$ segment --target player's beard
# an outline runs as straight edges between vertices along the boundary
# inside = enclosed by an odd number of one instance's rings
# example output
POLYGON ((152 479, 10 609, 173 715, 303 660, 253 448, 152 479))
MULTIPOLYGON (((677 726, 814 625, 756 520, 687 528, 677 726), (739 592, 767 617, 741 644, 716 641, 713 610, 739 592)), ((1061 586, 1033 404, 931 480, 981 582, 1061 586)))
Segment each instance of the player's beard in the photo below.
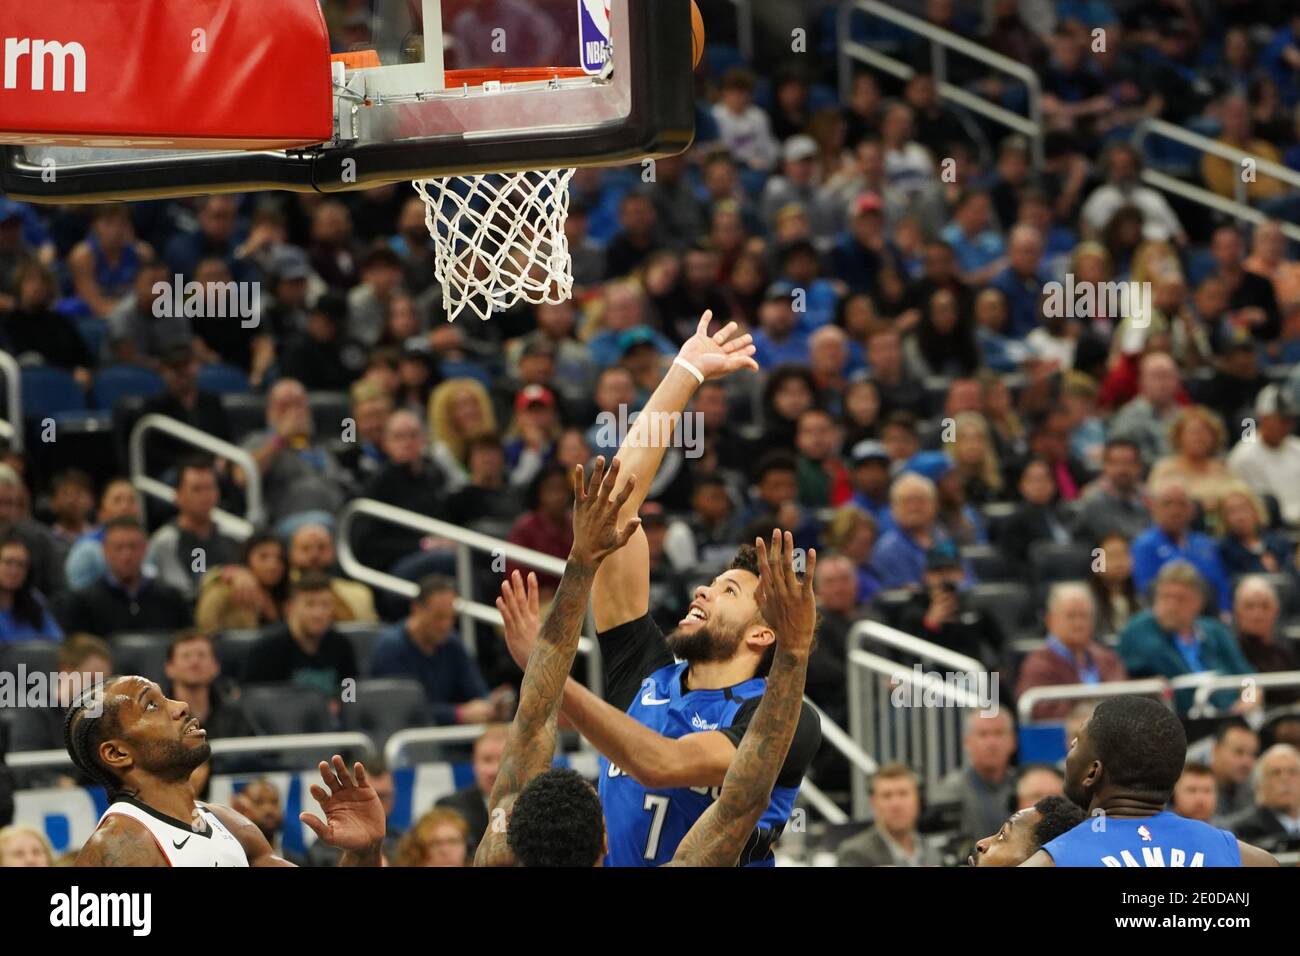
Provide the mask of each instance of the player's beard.
POLYGON ((735 654, 743 637, 743 629, 737 628, 729 635, 723 634, 714 629, 711 623, 705 623, 693 631, 684 631, 680 626, 667 636, 666 641, 669 651, 677 658, 692 664, 730 660, 735 654))
POLYGON ((209 759, 211 755, 211 745, 205 740, 195 747, 186 747, 182 741, 173 739, 153 740, 140 744, 138 762, 141 768, 151 774, 164 779, 187 779, 194 770, 209 759))

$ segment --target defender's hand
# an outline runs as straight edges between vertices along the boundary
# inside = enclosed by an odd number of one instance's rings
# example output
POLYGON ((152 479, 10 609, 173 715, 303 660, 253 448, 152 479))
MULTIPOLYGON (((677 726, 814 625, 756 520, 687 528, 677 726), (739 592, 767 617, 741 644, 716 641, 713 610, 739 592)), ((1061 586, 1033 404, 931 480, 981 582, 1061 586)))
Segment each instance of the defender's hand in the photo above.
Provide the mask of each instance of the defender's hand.
POLYGON ((311 792, 325 814, 325 823, 309 812, 300 813, 300 820, 307 825, 328 845, 344 850, 360 851, 372 848, 383 841, 386 831, 385 814, 378 794, 369 783, 364 766, 358 762, 350 773, 341 756, 335 754, 332 766, 324 761, 319 764, 321 776, 329 791, 317 785, 311 786, 311 792))
POLYGON ((501 596, 497 598, 495 603, 503 618, 505 640, 513 660, 522 669, 526 669, 528 660, 536 643, 541 623, 538 580, 535 573, 529 572, 526 583, 520 571, 516 570, 501 584, 501 596))
POLYGON ((613 492, 617 485, 620 463, 617 457, 606 472, 604 456, 599 456, 596 461, 590 482, 584 486, 584 471, 582 465, 576 465, 574 472, 575 499, 573 520, 574 540, 569 558, 581 564, 596 566, 610 554, 624 546, 640 525, 640 517, 630 519, 621 530, 617 528, 619 512, 631 496, 636 484, 636 475, 629 475, 622 489, 616 496, 613 492))
POLYGON ((812 646, 816 620, 816 600, 813 587, 816 558, 816 549, 809 549, 807 565, 802 582, 798 579, 794 567, 795 549, 791 532, 778 530, 773 531, 770 548, 761 537, 756 540, 760 577, 756 598, 763 618, 776 634, 778 648, 794 653, 808 654, 812 646))

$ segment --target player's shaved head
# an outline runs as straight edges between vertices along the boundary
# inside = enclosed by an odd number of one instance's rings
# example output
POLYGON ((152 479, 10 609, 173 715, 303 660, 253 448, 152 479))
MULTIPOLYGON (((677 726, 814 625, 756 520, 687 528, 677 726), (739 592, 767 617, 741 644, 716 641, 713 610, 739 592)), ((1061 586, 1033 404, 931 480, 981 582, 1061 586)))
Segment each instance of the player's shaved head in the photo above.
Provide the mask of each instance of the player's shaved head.
POLYGON ((1177 716, 1165 705, 1151 698, 1126 695, 1107 699, 1099 704, 1091 717, 1080 729, 1067 755, 1065 793, 1078 806, 1089 811, 1102 800, 1119 800, 1127 808, 1135 804, 1164 808, 1183 770, 1187 747, 1186 733, 1177 716))
POLYGON ((555 768, 537 776, 528 783, 516 799, 511 810, 507 833, 507 842, 519 865, 526 867, 591 867, 599 865, 606 852, 604 818, 600 800, 594 788, 576 770, 555 768))

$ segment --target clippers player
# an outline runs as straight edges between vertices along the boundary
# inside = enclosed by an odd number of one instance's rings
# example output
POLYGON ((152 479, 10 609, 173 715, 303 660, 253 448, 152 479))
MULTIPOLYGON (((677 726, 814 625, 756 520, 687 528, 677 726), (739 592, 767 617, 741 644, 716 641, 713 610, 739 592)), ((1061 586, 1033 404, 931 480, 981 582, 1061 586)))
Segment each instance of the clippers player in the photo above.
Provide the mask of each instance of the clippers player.
MULTIPOLYGON (((65 745, 76 766, 107 789, 110 804, 76 860, 77 867, 155 866, 210 867, 293 866, 275 854, 259 828, 229 807, 195 802, 189 780, 194 769, 209 759, 211 749, 197 718, 190 717, 186 703, 166 698, 157 684, 140 676, 119 676, 86 690, 69 709, 65 719, 65 745)), ((334 755, 332 767, 323 761, 318 766, 329 793, 315 784, 311 790, 325 814, 325 823, 305 811, 300 817, 325 843, 345 851, 340 866, 383 866, 381 848, 385 832, 385 816, 377 793, 370 786, 360 762, 350 774, 341 756, 334 755)))
POLYGON ((1187 743, 1184 728, 1175 714, 1159 702, 1145 697, 1122 696, 1104 700, 1080 729, 1067 755, 1065 795, 1092 817, 1047 843, 1021 866, 1104 867, 1201 867, 1278 866, 1278 862, 1267 852, 1238 840, 1231 832, 1166 811, 1185 762, 1187 743))
MULTIPOLYGON (((608 557, 595 577, 590 599, 605 670, 606 701, 573 680, 566 682, 562 713, 601 752, 599 792, 606 817, 610 866, 657 866, 669 862, 688 831, 714 802, 761 701, 778 636, 756 603, 760 563, 752 547, 741 547, 731 566, 708 585, 697 588, 688 615, 666 639, 649 614, 650 562, 645 532, 638 528, 628 545, 608 557)), ((711 313, 706 312, 625 438, 617 456, 624 475, 634 473, 643 479, 623 507, 623 520, 634 519, 669 446, 663 425, 684 413, 700 383, 744 369, 757 371, 750 335, 736 336, 735 322, 709 336, 711 313)), ((789 819, 803 776, 821 743, 820 721, 805 704, 770 802, 742 855, 741 865, 775 865, 771 847, 789 819)), ((523 667, 534 644, 538 621, 535 575, 526 584, 518 575, 503 584, 498 607, 525 626, 505 629, 513 658, 523 667)))

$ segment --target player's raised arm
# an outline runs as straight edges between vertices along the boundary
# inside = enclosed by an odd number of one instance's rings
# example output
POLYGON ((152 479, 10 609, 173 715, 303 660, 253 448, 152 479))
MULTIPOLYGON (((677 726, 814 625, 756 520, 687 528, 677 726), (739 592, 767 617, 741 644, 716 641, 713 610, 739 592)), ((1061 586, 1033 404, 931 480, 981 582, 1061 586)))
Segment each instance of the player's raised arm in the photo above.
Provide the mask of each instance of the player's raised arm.
MULTIPOLYGON (((744 369, 758 371, 751 335, 737 335, 739 328, 734 321, 710 337, 708 329, 713 317, 711 310, 702 315, 695 334, 684 343, 673 364, 629 430, 616 457, 624 475, 636 474, 641 477, 640 487, 625 503, 622 516, 625 521, 636 516, 667 451, 665 441, 676 430, 668 426, 672 416, 684 413, 700 383, 744 369)), ((649 550, 644 534, 638 531, 627 548, 612 556, 598 572, 592 592, 592 607, 597 630, 605 631, 645 615, 649 605, 649 550)))
POLYGON ((764 695, 723 782, 720 796, 689 830, 669 865, 690 866, 734 866, 771 799, 771 794, 790 747, 800 717, 806 672, 815 630, 816 608, 813 581, 816 559, 815 551, 810 551, 803 582, 798 581, 793 564, 794 550, 792 533, 774 532, 770 549, 758 538, 760 581, 757 597, 760 611, 776 636, 776 648, 764 695))
POLYGON ((518 706, 489 802, 490 825, 476 853, 475 866, 512 865, 514 860, 507 843, 503 821, 514 801, 530 780, 549 769, 553 760, 562 692, 576 656, 580 631, 595 575, 606 558, 623 547, 640 527, 639 519, 622 520, 619 515, 638 484, 634 475, 619 483, 620 463, 615 459, 606 474, 604 457, 597 459, 590 484, 585 486, 582 465, 575 468, 574 541, 561 582, 527 663, 518 706))

